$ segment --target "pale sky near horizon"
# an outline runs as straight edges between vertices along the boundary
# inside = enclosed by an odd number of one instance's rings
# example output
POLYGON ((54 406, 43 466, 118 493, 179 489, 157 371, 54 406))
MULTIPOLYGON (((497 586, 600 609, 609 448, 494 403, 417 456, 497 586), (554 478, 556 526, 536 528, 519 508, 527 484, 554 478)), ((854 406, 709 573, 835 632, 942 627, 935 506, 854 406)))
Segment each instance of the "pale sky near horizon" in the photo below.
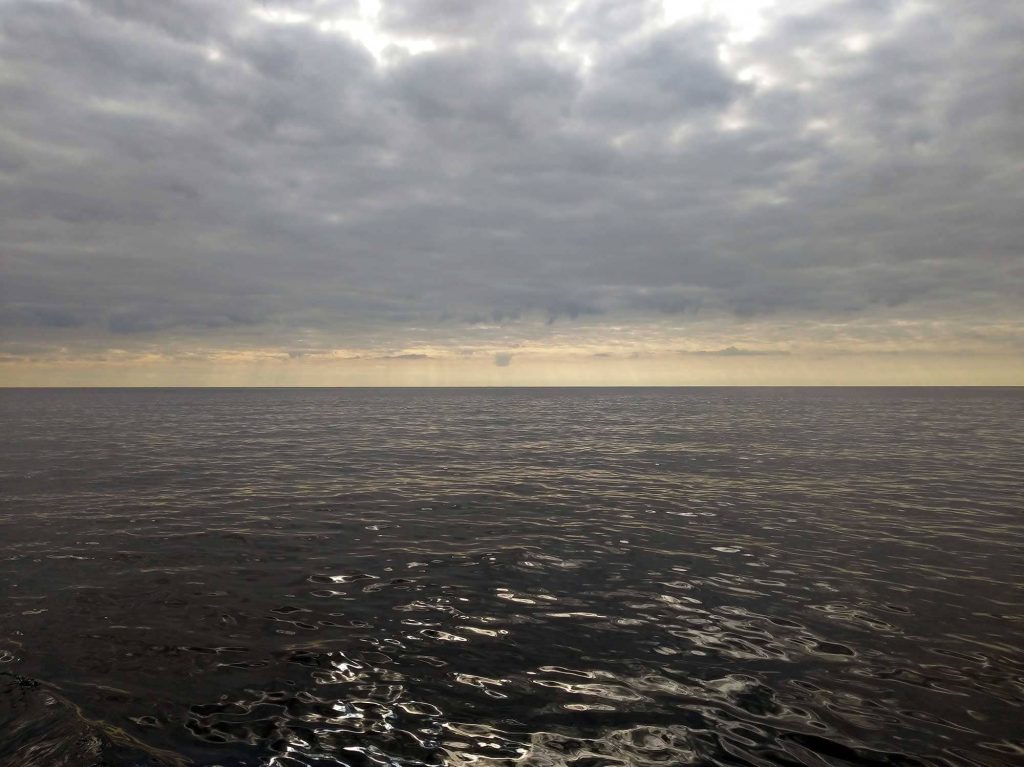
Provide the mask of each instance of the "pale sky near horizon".
POLYGON ((1024 384, 1024 3, 1008 0, 727 0, 713 1, 335 0, 0 0, 0 385, 321 385, 1024 384))

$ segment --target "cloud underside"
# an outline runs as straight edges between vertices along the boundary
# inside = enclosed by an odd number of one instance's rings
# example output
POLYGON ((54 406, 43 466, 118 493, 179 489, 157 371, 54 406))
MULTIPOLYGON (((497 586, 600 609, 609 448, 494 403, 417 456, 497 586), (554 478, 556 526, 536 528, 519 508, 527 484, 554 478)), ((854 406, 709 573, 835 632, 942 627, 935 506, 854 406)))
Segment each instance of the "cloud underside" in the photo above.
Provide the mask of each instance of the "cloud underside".
POLYGON ((5 1, 0 29, 0 362, 95 359, 127 354, 184 360, 267 350, 297 363, 340 358, 418 366, 442 358, 476 357, 507 374, 533 353, 619 358, 651 353, 722 360, 817 350, 1020 353, 1024 268, 1024 113, 1024 18, 1012 2, 877 0, 723 3, 718 11, 695 13, 676 3, 405 0, 401 2, 132 2, 124 0, 5 1))

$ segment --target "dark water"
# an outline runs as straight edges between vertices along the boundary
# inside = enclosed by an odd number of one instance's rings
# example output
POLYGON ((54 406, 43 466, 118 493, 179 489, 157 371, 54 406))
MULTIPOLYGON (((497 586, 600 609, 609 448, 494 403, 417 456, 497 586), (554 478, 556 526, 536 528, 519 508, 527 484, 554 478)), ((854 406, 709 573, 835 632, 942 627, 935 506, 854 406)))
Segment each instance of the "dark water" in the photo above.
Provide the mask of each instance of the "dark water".
POLYGON ((0 764, 5 765, 536 765, 1008 765, 1024 763, 1024 390, 69 390, 0 392, 0 764))

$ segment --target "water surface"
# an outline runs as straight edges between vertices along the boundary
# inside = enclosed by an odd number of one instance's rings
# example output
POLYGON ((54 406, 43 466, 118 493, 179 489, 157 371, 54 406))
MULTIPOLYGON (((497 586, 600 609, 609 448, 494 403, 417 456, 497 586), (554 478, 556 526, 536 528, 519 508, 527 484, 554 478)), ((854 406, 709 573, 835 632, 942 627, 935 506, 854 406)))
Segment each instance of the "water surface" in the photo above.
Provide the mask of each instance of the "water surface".
POLYGON ((541 765, 1013 765, 1024 761, 1021 723, 1024 698, 1024 390, 814 389, 302 390, 8 390, 0 392, 0 765, 541 765))

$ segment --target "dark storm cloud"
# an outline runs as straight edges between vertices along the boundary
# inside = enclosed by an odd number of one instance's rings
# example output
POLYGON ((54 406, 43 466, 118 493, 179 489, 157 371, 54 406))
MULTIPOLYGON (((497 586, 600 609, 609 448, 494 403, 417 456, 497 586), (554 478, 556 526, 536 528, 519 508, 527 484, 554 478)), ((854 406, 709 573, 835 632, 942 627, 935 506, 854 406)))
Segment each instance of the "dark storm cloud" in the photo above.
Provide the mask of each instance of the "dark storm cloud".
POLYGON ((0 12, 0 271, 0 322, 12 343, 33 332, 118 344, 125 338, 186 332, 230 339, 234 334, 369 333, 391 348, 402 325, 445 326, 438 337, 486 320, 513 324, 523 319, 641 322, 648 316, 696 317, 706 312, 841 319, 894 310, 914 318, 1014 313, 1024 293, 1022 194, 1024 130, 1024 22, 1014 3, 840 0, 767 16, 763 33, 748 43, 731 43, 729 19, 703 18, 664 24, 656 3, 586 2, 574 5, 428 0, 383 3, 373 35, 359 37, 356 2, 29 2, 6 0, 0 12))

